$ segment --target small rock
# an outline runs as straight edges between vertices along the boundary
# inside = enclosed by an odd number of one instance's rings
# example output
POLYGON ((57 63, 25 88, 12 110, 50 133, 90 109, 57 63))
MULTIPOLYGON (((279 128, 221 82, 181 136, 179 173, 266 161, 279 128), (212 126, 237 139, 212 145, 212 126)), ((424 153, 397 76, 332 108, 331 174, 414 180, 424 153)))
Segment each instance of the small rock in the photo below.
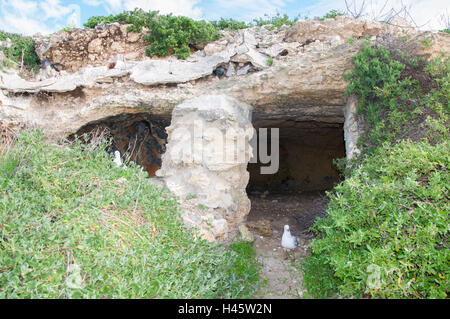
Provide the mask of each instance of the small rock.
POLYGON ((266 237, 270 237, 273 235, 272 224, 267 220, 260 220, 256 222, 247 222, 247 227, 252 230, 261 235, 266 237))
POLYGON ((212 43, 210 43, 205 46, 204 50, 203 50, 206 56, 210 56, 220 52, 225 49, 225 46, 214 42, 212 43))
POLYGON ((248 66, 245 66, 237 71, 237 75, 239 76, 241 75, 245 75, 249 72, 250 68, 250 65, 246 65, 248 66))
POLYGON ((249 31, 245 30, 243 33, 243 39, 244 43, 248 44, 249 45, 254 47, 255 46, 258 44, 257 40, 255 38, 249 31))
POLYGON ((233 63, 230 62, 228 66, 228 68, 226 74, 227 77, 235 76, 236 75, 236 71, 233 63))
POLYGON ((248 242, 252 242, 254 241, 254 237, 247 227, 243 224, 242 223, 239 227, 239 230, 241 235, 241 239, 244 241, 248 242))

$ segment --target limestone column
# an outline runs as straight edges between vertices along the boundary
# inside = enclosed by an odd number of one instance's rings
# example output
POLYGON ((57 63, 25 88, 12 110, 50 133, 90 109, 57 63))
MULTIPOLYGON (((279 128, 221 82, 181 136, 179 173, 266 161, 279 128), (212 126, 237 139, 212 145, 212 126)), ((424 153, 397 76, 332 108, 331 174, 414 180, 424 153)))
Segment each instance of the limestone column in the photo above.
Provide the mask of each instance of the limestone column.
POLYGON ((168 141, 165 153, 162 157, 162 168, 155 174, 163 178, 167 187, 179 198, 183 212, 182 217, 187 226, 198 228, 201 237, 211 241, 226 241, 234 233, 250 211, 250 201, 247 196, 246 189, 249 179, 247 166, 252 150, 249 142, 253 135, 253 127, 251 121, 251 107, 227 96, 221 95, 204 95, 183 102, 175 107, 172 113, 171 125, 166 129, 168 134, 168 141))

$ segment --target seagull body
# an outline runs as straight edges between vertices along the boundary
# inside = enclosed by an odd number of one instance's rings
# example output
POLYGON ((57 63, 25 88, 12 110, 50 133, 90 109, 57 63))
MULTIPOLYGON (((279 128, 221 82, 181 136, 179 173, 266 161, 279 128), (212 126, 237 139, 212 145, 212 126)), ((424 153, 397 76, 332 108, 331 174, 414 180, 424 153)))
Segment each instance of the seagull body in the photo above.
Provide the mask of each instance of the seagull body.
POLYGON ((284 228, 284 232, 283 232, 281 244, 283 248, 288 249, 295 249, 298 245, 298 241, 296 237, 296 236, 291 235, 289 227, 289 225, 285 225, 284 228))
POLYGON ((121 155, 120 157, 120 152, 116 150, 114 153, 115 157, 114 162, 116 165, 116 167, 120 167, 122 166, 121 155))

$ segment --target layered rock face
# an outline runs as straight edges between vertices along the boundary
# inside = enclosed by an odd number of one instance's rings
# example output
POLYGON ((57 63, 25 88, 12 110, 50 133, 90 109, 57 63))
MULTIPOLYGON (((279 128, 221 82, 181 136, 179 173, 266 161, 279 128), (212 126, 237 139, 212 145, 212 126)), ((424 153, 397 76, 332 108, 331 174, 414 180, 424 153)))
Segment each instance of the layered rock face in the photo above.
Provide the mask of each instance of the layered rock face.
POLYGON ((249 142, 253 135, 253 127, 251 123, 251 107, 223 95, 204 95, 184 102, 174 107, 171 125, 167 128, 168 138, 167 149, 162 158, 162 167, 156 174, 164 179, 166 185, 180 200, 183 207, 187 208, 182 216, 187 225, 199 228, 201 237, 208 240, 227 240, 230 233, 243 221, 250 210, 250 202, 246 193, 246 188, 249 178, 249 174, 246 168, 252 152, 249 142))
POLYGON ((80 127, 107 117, 128 113, 149 113, 155 115, 170 116, 173 107, 184 100, 204 94, 221 94, 236 98, 254 107, 254 118, 294 120, 299 121, 318 121, 328 123, 344 123, 344 108, 347 98, 344 93, 347 86, 342 75, 352 69, 351 56, 358 52, 362 39, 367 36, 375 41, 385 33, 406 34, 420 43, 421 39, 431 38, 431 46, 422 49, 423 53, 434 56, 450 50, 450 35, 444 33, 416 32, 408 28, 404 29, 377 22, 369 22, 341 17, 320 21, 299 21, 293 26, 272 30, 256 27, 236 32, 226 31, 219 40, 194 53, 186 60, 179 60, 173 57, 152 59, 143 56, 145 44, 134 39, 137 35, 126 33, 126 26, 114 24, 97 28, 58 33, 38 45, 37 52, 65 71, 54 77, 38 81, 26 81, 14 73, 0 73, 0 120, 7 126, 27 125, 42 127, 48 135, 62 136, 75 133, 80 127), (95 47, 100 38, 102 50, 91 61, 89 47, 95 47), (214 74, 218 68, 223 68, 224 75, 219 77, 214 74), (270 57, 274 62, 270 67, 266 64, 270 57), (138 56, 134 58, 126 55, 137 52, 138 56), (116 61, 112 69, 108 61, 112 60, 116 61), (121 49, 113 50, 113 44, 121 49))
POLYGON ((73 73, 89 65, 94 66, 99 66, 104 65, 112 60, 116 55, 121 54, 126 58, 130 60, 140 60, 144 58, 146 45, 143 33, 129 32, 128 25, 121 25, 118 23, 105 24, 97 25, 94 29, 79 29, 71 31, 66 31, 53 34, 48 38, 44 37, 40 37, 36 39, 36 52, 41 60, 46 59, 54 64, 58 69, 73 73))
MULTIPOLYGON (((356 143, 360 129, 355 116, 356 102, 345 95, 347 84, 342 76, 353 68, 351 57, 357 53, 365 39, 375 43, 393 35, 404 36, 421 46, 418 53, 431 58, 450 51, 450 35, 442 32, 419 32, 410 27, 339 17, 335 19, 315 20, 302 20, 290 27, 270 30, 262 26, 238 31, 222 31, 220 39, 197 50, 185 61, 174 57, 150 58, 145 56, 145 30, 141 33, 128 32, 126 25, 113 24, 101 25, 96 28, 57 33, 48 38, 38 38, 37 53, 57 66, 62 71, 55 75, 43 73, 44 77, 27 80, 20 77, 17 69, 0 73, 0 125, 10 128, 21 127, 40 127, 47 136, 58 138, 88 131, 99 126, 107 127, 113 136, 116 148, 123 153, 136 148, 132 159, 144 166, 151 176, 158 171, 171 190, 180 197, 186 212, 184 219, 188 225, 200 227, 202 237, 212 240, 226 240, 242 221, 249 210, 249 203, 245 193, 248 177, 245 167, 238 163, 212 165, 206 157, 188 164, 174 157, 174 150, 182 146, 183 136, 176 135, 176 131, 194 119, 206 127, 244 129, 250 122, 245 105, 253 106, 252 121, 255 127, 280 127, 287 135, 282 138, 281 148, 287 149, 287 156, 281 159, 282 170, 270 178, 251 173, 256 187, 274 184, 304 190, 327 188, 335 181, 337 174, 331 160, 346 154, 350 158, 357 153, 356 143), (169 144, 166 151, 166 136, 162 132, 172 121, 168 134, 169 144), (345 148, 339 131, 343 129, 345 133, 345 148), (206 95, 215 97, 196 98, 206 95)), ((215 143, 209 142, 207 149, 215 143)))

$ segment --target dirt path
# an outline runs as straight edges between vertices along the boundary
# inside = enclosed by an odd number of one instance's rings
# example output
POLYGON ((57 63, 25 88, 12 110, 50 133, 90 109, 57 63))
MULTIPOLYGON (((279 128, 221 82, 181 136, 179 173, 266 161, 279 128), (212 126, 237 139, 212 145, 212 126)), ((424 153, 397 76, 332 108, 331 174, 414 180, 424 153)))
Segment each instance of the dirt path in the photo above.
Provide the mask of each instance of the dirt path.
POLYGON ((303 298, 305 291, 302 284, 302 274, 300 270, 300 264, 302 260, 309 252, 307 246, 314 236, 308 230, 317 216, 325 216, 328 200, 323 192, 310 192, 297 194, 270 194, 266 196, 251 193, 252 209, 248 217, 248 222, 256 222, 260 220, 267 220, 271 222, 273 230, 273 237, 264 237, 254 231, 255 241, 254 246, 260 259, 263 263, 263 269, 259 272, 264 284, 255 297, 260 298, 281 298, 285 299, 294 298, 303 298), (281 239, 285 223, 290 225, 291 232, 296 235, 299 241, 299 247, 287 255, 281 246, 281 239))

